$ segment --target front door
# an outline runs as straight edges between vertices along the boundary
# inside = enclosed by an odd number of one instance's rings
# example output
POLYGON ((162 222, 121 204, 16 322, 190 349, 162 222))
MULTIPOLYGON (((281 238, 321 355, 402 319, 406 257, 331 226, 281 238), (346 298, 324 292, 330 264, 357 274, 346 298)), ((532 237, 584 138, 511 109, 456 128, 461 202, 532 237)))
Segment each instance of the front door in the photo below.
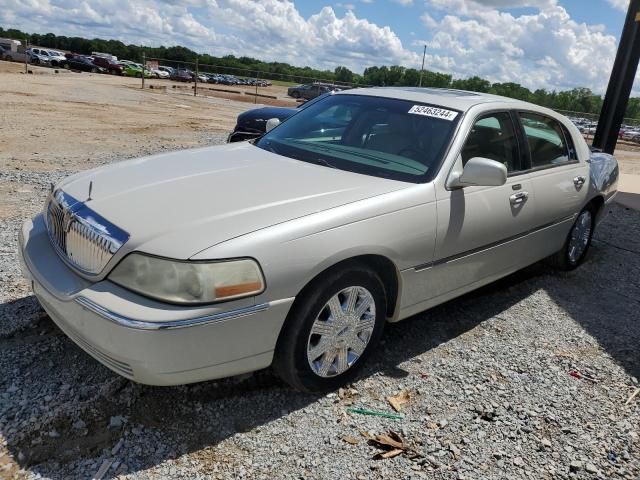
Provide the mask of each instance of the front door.
POLYGON ((459 160, 463 166, 473 157, 489 158, 507 166, 508 178, 505 185, 494 187, 477 186, 451 190, 441 189, 437 194, 438 229, 432 276, 433 280, 429 293, 432 298, 471 289, 524 266, 522 251, 527 249, 527 233, 533 229, 535 224, 535 212, 534 191, 527 161, 514 117, 510 112, 503 111, 485 114, 476 121, 468 136, 459 160))

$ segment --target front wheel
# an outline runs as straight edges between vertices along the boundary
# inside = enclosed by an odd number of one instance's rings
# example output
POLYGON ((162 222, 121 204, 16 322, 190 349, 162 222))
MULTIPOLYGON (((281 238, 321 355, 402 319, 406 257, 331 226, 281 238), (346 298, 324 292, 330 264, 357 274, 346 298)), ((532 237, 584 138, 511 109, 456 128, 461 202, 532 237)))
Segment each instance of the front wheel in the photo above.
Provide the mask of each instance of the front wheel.
POLYGON ((386 318, 386 301, 384 285, 374 272, 363 266, 354 265, 331 273, 312 283, 298 298, 289 315, 277 344, 273 366, 281 378, 296 389, 308 392, 319 392, 333 390, 352 380, 377 344, 382 334, 386 318))
POLYGON ((588 206, 583 209, 578 215, 571 229, 562 249, 551 258, 552 264, 560 269, 569 271, 578 267, 585 259, 590 246, 595 226, 595 212, 588 206))

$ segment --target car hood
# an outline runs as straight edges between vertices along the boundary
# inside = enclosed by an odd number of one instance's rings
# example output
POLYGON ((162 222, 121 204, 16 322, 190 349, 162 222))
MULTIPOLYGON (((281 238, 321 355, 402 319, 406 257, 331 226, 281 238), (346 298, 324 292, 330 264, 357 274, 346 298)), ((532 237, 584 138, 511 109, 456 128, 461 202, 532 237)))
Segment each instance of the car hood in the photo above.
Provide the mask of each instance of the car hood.
POLYGON ((411 184, 324 167, 287 158, 263 150, 249 143, 241 143, 175 152, 127 161, 81 173, 62 183, 59 187, 80 201, 87 201, 91 182, 91 198, 86 205, 128 233, 131 237, 118 255, 135 250, 173 258, 186 259, 211 246, 242 235, 304 216, 405 188, 411 184))

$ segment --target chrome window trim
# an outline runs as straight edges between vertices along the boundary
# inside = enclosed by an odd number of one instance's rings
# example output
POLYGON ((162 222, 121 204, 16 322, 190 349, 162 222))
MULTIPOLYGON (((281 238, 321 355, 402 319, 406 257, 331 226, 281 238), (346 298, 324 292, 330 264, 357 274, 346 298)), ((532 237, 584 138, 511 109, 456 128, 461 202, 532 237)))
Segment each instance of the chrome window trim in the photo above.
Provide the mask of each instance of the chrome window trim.
POLYGON ((294 299, 284 299, 267 303, 263 303, 247 307, 186 319, 162 321, 155 322, 151 321, 134 319, 117 313, 83 296, 79 296, 74 299, 76 303, 90 311, 111 322, 123 327, 140 330, 167 330, 194 327, 249 316, 257 313, 266 311, 272 306, 289 301, 294 299))

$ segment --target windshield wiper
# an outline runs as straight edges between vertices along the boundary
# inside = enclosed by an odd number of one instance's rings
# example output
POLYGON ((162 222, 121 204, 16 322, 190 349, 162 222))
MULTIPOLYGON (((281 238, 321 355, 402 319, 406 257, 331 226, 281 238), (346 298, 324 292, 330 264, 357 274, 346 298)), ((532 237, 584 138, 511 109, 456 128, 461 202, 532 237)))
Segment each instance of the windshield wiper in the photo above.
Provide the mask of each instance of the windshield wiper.
POLYGON ((319 157, 314 160, 308 160, 312 163, 313 163, 329 167, 330 168, 337 169, 338 167, 334 165, 325 159, 319 157))

